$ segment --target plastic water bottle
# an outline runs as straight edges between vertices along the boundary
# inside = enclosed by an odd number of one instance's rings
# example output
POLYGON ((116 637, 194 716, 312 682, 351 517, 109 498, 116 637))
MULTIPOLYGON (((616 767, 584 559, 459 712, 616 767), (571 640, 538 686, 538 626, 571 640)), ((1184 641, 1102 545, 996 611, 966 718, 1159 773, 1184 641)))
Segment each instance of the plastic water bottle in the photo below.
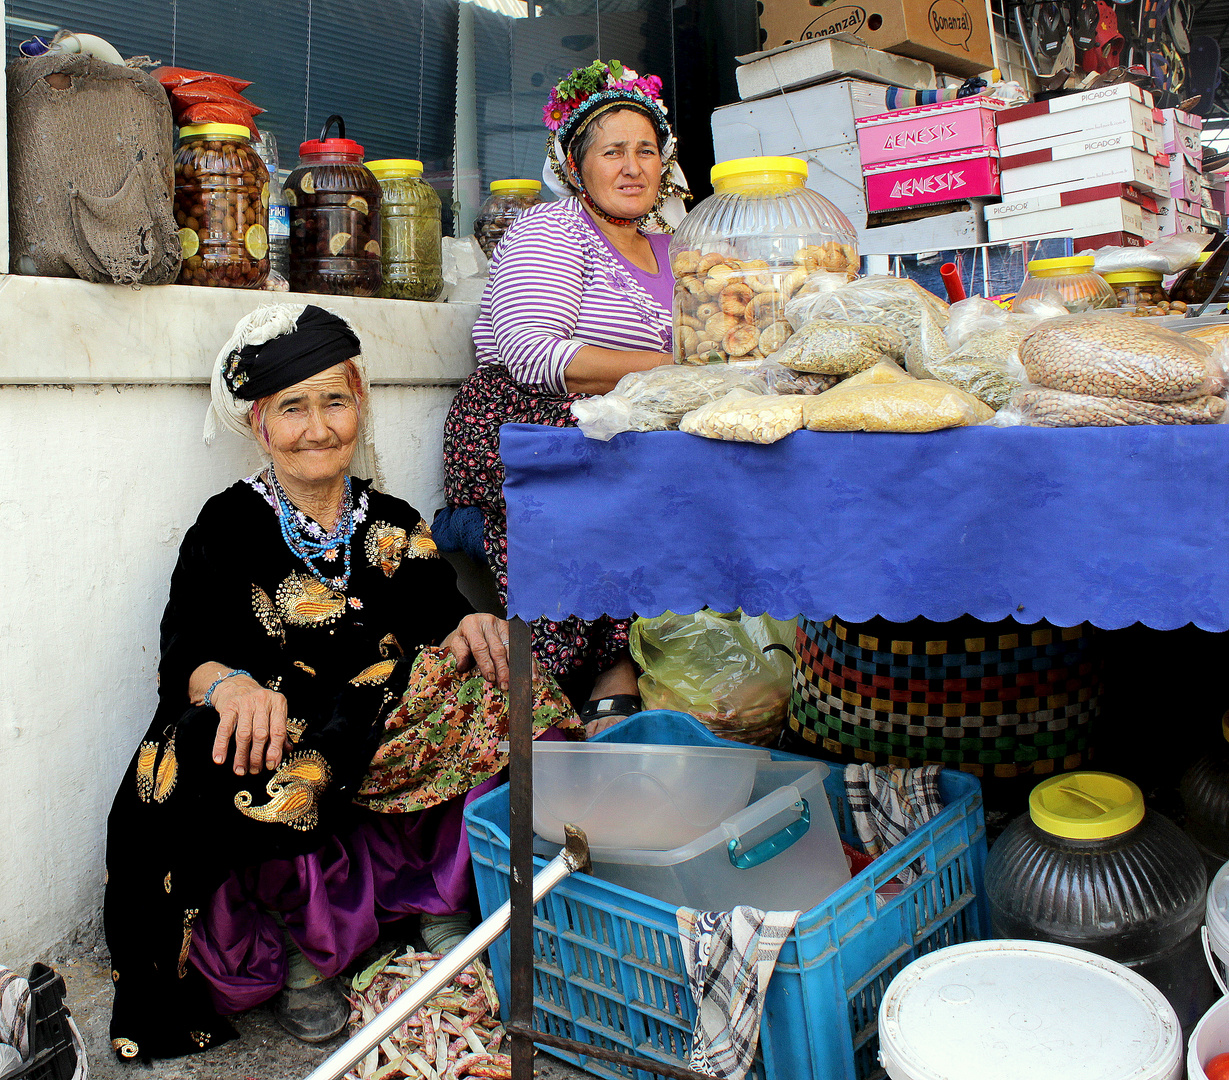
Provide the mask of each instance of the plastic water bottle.
POLYGON ((284 196, 280 176, 276 138, 271 132, 261 130, 261 142, 254 144, 266 166, 269 173, 269 224, 268 228, 270 263, 270 272, 279 274, 285 281, 289 282, 289 211, 284 196))

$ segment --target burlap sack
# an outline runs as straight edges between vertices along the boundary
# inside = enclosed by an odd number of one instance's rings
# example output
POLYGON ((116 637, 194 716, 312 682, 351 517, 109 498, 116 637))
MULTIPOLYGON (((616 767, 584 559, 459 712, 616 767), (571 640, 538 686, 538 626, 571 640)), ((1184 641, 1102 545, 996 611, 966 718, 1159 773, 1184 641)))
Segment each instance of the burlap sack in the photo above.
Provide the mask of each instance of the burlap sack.
POLYGON ((14 60, 7 69, 11 253, 14 272, 46 276, 74 276, 93 282, 125 284, 166 284, 176 280, 182 258, 173 211, 172 116, 165 91, 158 82, 142 71, 107 63, 83 54, 53 54, 14 60))

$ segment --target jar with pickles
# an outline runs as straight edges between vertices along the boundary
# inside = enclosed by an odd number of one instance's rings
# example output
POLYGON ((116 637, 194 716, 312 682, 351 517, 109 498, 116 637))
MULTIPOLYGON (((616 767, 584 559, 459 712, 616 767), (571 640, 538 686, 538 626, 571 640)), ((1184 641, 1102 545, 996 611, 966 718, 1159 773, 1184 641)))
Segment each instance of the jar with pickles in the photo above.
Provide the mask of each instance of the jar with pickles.
POLYGON ((251 145, 248 127, 221 123, 182 127, 175 162, 175 214, 178 225, 183 258, 178 284, 259 289, 269 274, 268 231, 268 171, 251 145))
POLYGON ((675 359, 677 363, 699 364, 763 358, 780 348, 793 331, 784 313, 785 304, 816 270, 855 275, 859 265, 855 231, 847 218, 831 202, 807 187, 808 165, 803 159, 784 157, 735 159, 715 166, 710 174, 715 191, 686 216, 670 242, 670 258, 675 281, 673 305, 675 359))
POLYGON ((441 202, 437 193, 422 177, 422 162, 411 159, 383 159, 365 163, 381 186, 381 242, 383 281, 379 295, 388 298, 428 301, 437 299, 443 288, 441 237, 441 202))
POLYGON ((526 179, 505 179, 491 182, 489 196, 480 209, 474 223, 475 236, 481 248, 488 258, 492 256, 499 241, 518 215, 530 207, 540 203, 541 181, 526 179))
POLYGON ((284 195, 290 210, 290 282, 292 291, 314 293, 365 296, 376 296, 382 283, 380 224, 381 188, 375 177, 363 164, 364 147, 345 137, 344 119, 334 114, 327 119, 319 139, 300 144, 300 162, 284 184, 284 195), (338 136, 330 138, 328 132, 335 123, 338 127, 338 136))
POLYGON ((1012 311, 1018 311, 1024 300, 1040 297, 1048 291, 1056 292, 1061 302, 1070 313, 1118 307, 1118 301, 1113 289, 1102 276, 1093 272, 1095 258, 1090 255, 1073 256, 1029 261, 1027 276, 1012 301, 1012 311))

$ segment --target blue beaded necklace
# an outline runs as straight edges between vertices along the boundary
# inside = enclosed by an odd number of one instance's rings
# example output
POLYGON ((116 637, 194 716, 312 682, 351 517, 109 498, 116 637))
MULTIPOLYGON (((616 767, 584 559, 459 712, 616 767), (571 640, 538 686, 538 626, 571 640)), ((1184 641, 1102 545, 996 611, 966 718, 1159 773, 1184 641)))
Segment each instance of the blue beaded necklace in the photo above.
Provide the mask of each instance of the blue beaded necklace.
POLYGON ((317 580, 333 589, 344 591, 349 583, 351 572, 351 542, 355 531, 354 508, 350 476, 345 476, 343 493, 337 520, 332 530, 323 534, 323 538, 318 540, 306 534, 300 514, 290 501, 277 479, 274 467, 271 463, 268 472, 278 504, 279 525, 284 542, 292 553, 303 560, 308 569, 317 580), (326 577, 314 564, 314 560, 321 559, 330 562, 335 561, 338 547, 343 549, 343 573, 335 577, 326 577))

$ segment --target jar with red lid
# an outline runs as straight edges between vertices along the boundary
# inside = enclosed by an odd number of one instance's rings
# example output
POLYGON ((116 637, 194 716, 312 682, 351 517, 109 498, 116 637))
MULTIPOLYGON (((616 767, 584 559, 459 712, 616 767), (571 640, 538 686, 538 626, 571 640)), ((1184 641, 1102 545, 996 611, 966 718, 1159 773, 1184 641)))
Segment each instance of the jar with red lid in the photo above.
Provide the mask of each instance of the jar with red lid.
POLYGON ((261 288, 268 275, 268 172, 251 144, 247 127, 216 123, 182 127, 174 164, 175 178, 175 210, 183 256, 178 284, 238 288, 261 288))
POLYGON ((345 123, 339 115, 327 118, 319 139, 301 143, 299 164, 284 184, 284 195, 290 210, 290 285, 293 292, 375 296, 382 285, 380 207, 381 185, 363 163, 364 147, 345 137, 345 123), (336 122, 338 134, 330 139, 329 130, 336 122))

